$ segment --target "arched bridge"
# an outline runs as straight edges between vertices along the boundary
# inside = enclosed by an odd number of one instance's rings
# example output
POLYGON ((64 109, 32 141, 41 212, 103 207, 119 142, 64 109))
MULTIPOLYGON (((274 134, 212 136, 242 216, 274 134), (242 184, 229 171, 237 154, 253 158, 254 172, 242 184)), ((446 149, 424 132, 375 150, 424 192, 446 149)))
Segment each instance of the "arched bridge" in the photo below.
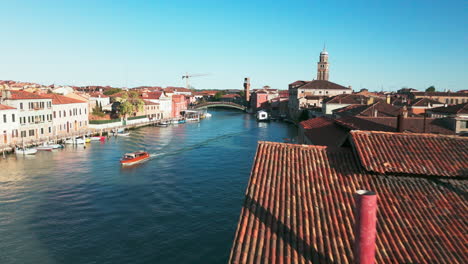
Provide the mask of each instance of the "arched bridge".
POLYGON ((242 105, 236 103, 230 102, 217 101, 215 102, 207 102, 199 104, 193 106, 192 109, 204 109, 214 107, 221 107, 239 109, 237 110, 245 111, 246 109, 246 107, 242 105))

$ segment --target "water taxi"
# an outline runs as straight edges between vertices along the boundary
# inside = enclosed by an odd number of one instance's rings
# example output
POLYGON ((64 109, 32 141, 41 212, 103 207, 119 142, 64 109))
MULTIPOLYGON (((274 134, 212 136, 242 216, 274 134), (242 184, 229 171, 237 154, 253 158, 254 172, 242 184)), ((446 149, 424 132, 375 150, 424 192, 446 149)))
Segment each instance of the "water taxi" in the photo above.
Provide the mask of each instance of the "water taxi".
POLYGON ((150 158, 150 156, 148 152, 142 151, 136 151, 138 152, 127 153, 124 155, 120 162, 122 166, 126 166, 133 165, 138 163, 143 162, 150 158))

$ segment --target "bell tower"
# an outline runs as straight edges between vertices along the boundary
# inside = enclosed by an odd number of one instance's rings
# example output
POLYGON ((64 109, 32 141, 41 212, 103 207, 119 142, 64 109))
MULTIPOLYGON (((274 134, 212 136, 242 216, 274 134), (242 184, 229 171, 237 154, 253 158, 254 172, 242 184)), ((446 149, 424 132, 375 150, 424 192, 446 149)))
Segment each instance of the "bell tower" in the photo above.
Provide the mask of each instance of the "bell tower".
POLYGON ((324 80, 328 81, 329 79, 329 68, 328 57, 328 53, 324 47, 323 51, 320 54, 319 62, 318 63, 317 76, 317 80, 324 80))

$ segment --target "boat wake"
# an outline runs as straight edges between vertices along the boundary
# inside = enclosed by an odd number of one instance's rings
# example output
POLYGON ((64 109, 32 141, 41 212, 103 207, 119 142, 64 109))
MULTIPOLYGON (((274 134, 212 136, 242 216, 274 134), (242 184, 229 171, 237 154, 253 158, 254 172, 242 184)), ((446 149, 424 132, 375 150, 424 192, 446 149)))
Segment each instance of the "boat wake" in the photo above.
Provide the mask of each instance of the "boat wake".
POLYGON ((218 136, 208 139, 196 144, 171 151, 168 152, 150 153, 150 158, 152 159, 163 156, 171 156, 180 154, 189 151, 200 148, 218 141, 233 137, 245 133, 245 131, 241 132, 239 132, 226 134, 218 136))

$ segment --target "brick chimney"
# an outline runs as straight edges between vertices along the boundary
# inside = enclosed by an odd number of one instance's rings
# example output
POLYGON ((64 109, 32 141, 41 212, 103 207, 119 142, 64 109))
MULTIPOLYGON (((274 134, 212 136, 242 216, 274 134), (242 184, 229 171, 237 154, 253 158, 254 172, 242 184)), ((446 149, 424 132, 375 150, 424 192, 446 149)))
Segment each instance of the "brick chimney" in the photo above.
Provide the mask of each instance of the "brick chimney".
POLYGON ((397 117, 397 132, 404 132, 405 130, 405 125, 406 119, 408 116, 408 111, 405 105, 402 109, 402 111, 397 117))
POLYGON ((355 194, 355 232, 354 255, 354 263, 359 264, 373 264, 375 261, 375 248, 376 232, 377 210, 377 196, 375 192, 366 190, 358 190, 355 194))

